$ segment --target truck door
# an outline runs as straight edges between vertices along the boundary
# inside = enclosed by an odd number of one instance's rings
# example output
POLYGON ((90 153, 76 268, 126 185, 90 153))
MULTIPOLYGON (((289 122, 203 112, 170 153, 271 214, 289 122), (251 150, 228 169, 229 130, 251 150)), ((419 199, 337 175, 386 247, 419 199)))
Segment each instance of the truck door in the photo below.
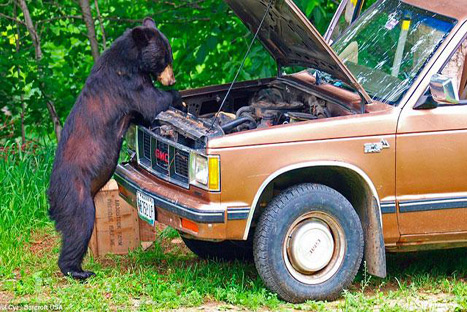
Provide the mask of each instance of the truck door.
MULTIPOLYGON (((415 109, 416 104, 412 105, 407 104, 403 109, 400 116, 396 138, 396 190, 398 206, 398 218, 402 241, 448 241, 467 237, 467 104, 442 104, 435 108, 429 109, 415 109)), ((451 78, 458 89, 452 89, 461 94, 464 88, 459 82, 466 81, 463 76, 467 74, 466 62, 467 52, 467 43, 464 38, 450 41, 451 48, 454 52, 438 73, 442 74, 451 78)), ((429 88, 424 95, 429 95, 429 88)), ((424 102, 422 97, 418 103, 424 102)))

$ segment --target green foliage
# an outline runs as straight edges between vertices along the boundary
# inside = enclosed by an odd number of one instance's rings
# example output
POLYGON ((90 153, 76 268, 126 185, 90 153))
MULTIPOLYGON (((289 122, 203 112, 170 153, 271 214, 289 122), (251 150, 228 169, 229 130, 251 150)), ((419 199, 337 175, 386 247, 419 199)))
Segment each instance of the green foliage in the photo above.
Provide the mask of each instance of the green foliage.
POLYGON ((328 25, 334 14, 340 1, 318 0, 293 0, 297 5, 313 23, 316 28, 323 34, 326 30, 328 25))
POLYGON ((28 241, 30 232, 35 228, 42 227, 49 222, 47 218, 47 204, 46 190, 48 186, 50 172, 52 167, 54 146, 38 147, 24 151, 15 147, 16 143, 11 143, 3 146, 4 153, 0 153, 0 176, 2 180, 2 190, 0 194, 0 251, 0 278, 5 273, 4 269, 17 264, 22 258, 21 246, 28 241), (19 151, 14 153, 11 151, 19 151))
MULTIPOLYGON (((53 129, 45 102, 50 99, 55 105, 59 116, 63 123, 83 86, 93 64, 86 26, 81 18, 82 12, 76 0, 58 1, 27 1, 32 20, 41 39, 43 57, 40 63, 36 63, 33 44, 24 22, 24 17, 19 7, 15 7, 12 1, 0 7, 0 107, 0 141, 4 143, 6 137, 20 139, 22 103, 24 106, 24 123, 27 140, 45 136, 53 138, 53 129), (14 20, 15 14, 20 22, 16 24, 14 20)), ((101 20, 97 15, 97 11, 92 0, 91 5, 100 51, 104 50, 101 26, 105 29, 107 46, 127 29, 139 25, 142 19, 147 16, 154 17, 159 28, 170 38, 174 53, 174 64, 178 89, 185 89, 230 82, 233 78, 252 38, 251 34, 222 0, 189 0, 157 1, 137 0, 130 2, 123 0, 100 0, 99 5, 101 20)), ((256 41, 246 61, 244 69, 240 75, 239 80, 243 80, 274 76, 276 72, 275 62, 264 49, 260 43, 256 41)), ((334 1, 320 0, 296 0, 297 5, 302 9, 320 31, 324 32, 337 5, 334 1)))

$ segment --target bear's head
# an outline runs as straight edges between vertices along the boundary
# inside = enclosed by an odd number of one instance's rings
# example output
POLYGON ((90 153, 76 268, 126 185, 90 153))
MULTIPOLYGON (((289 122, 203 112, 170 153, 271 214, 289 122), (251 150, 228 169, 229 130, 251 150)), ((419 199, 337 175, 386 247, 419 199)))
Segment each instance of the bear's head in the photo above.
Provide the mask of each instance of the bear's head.
POLYGON ((132 36, 135 43, 140 52, 139 54, 141 58, 141 70, 154 76, 163 86, 170 86, 176 83, 172 67, 173 59, 172 50, 169 42, 162 32, 157 29, 153 19, 146 17, 143 22, 143 26, 136 27, 132 29, 132 36))

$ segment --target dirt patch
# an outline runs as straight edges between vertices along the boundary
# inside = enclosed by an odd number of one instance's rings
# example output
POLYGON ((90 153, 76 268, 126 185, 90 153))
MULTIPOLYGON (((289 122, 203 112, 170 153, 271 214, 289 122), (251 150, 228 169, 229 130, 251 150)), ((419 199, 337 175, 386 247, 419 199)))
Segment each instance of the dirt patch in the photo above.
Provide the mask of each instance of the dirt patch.
MULTIPOLYGON (((243 311, 251 311, 251 309, 247 308, 219 302, 210 302, 196 307, 192 307, 173 309, 168 311, 187 312, 196 312, 203 311, 207 312, 224 311, 232 312, 243 311)), ((254 310, 259 312, 272 311, 282 310, 289 311, 309 311, 313 308, 301 305, 297 305, 297 308, 294 308, 293 305, 288 304, 284 304, 276 309, 260 308, 254 310)), ((337 310, 339 301, 337 301, 326 304, 326 309, 330 311, 337 310)))
POLYGON ((191 255, 193 254, 186 246, 181 238, 176 238, 174 239, 164 239, 160 241, 160 244, 164 252, 164 254, 174 254, 186 256, 187 255, 191 255))
POLYGON ((14 296, 13 295, 9 293, 4 291, 0 291, 0 305, 3 305, 11 303, 14 298, 14 296))
POLYGON ((402 296, 396 299, 388 299, 385 303, 385 307, 378 305, 375 306, 375 311, 378 311, 384 308, 387 309, 388 307, 393 308, 397 308, 402 310, 411 311, 436 311, 440 312, 445 311, 454 311, 458 306, 455 302, 455 296, 450 294, 440 293, 441 294, 421 293, 417 293, 417 296, 402 296))
POLYGON ((34 254, 40 256, 44 254, 50 254, 53 248, 59 244, 59 236, 55 234, 46 233, 39 231, 31 233, 31 236, 29 248, 29 251, 34 254))
MULTIPOLYGON (((371 309, 375 311, 387 310, 389 308, 407 311, 435 311, 439 312, 450 311, 454 311, 458 306, 454 301, 454 296, 447 294, 418 293, 415 297, 406 296, 396 299, 387 299, 384 306, 380 305, 376 305, 371 309)), ((169 311, 191 312, 206 311, 206 312, 223 311, 249 311, 248 308, 233 305, 220 302, 210 302, 196 307, 192 307, 173 309, 169 311)), ((331 310, 346 309, 344 299, 340 299, 332 302, 326 303, 326 309, 331 310)), ((285 305, 278 307, 287 311, 302 311, 308 309, 305 303, 305 306, 297 305, 295 309, 293 305, 283 304, 285 305)), ((275 311, 267 308, 261 308, 256 311, 275 311)))
MULTIPOLYGON (((240 311, 249 311, 249 309, 236 306, 229 304, 213 302, 209 303, 207 303, 197 307, 182 308, 170 310, 169 311, 191 312, 200 311, 210 312, 225 311, 233 311, 231 312, 240 311)), ((257 311, 269 311, 266 309, 260 309, 257 311)))
POLYGON ((366 296, 372 296, 379 292, 385 293, 389 293, 391 291, 397 291, 399 288, 398 284, 394 282, 379 283, 377 282, 371 282, 367 285, 364 285, 364 282, 361 282, 357 283, 353 283, 348 289, 349 291, 356 292, 361 292, 363 289, 363 294, 366 296))

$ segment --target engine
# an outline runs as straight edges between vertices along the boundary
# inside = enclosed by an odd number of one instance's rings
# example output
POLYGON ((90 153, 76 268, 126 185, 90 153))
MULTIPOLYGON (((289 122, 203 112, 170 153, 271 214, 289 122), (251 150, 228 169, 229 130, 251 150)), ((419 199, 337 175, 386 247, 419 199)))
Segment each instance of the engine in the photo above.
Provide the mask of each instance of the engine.
POLYGON ((326 118, 331 116, 326 106, 326 101, 319 99, 314 95, 292 92, 286 87, 278 85, 263 89, 257 92, 250 100, 249 105, 241 107, 234 113, 220 112, 215 119, 214 114, 210 114, 199 116, 199 119, 216 124, 225 134, 260 128, 265 128, 277 125, 310 120, 321 118, 326 118))

